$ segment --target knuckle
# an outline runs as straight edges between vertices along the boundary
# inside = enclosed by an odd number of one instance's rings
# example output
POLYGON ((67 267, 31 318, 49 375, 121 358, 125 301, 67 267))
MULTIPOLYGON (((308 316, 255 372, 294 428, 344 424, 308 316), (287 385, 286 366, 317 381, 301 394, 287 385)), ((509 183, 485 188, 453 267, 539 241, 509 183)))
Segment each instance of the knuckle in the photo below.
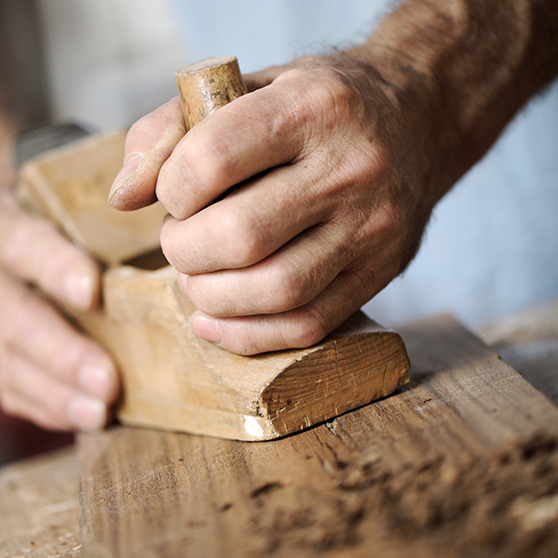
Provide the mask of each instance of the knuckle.
POLYGON ((345 122, 348 114, 354 114, 355 108, 359 107, 362 103, 354 88, 350 84, 348 80, 339 72, 335 70, 326 68, 315 69, 315 79, 312 87, 309 93, 314 105, 320 109, 320 116, 322 120, 333 123, 338 122, 345 122))
POLYGON ((155 187, 155 193, 158 200, 168 213, 177 220, 184 220, 191 216, 203 206, 199 202, 200 196, 203 192, 203 189, 196 186, 195 182, 186 178, 180 162, 179 167, 169 158, 161 167, 157 175, 155 187))
POLYGON ((182 193, 174 187, 175 181, 173 177, 174 172, 168 160, 161 166, 161 167, 158 173, 155 186, 155 191, 157 199, 169 214, 178 219, 182 219, 186 217, 186 208, 183 208, 180 202, 183 201, 178 194, 182 193))
POLYGON ((388 147, 378 142, 371 144, 367 137, 363 139, 360 144, 356 144, 347 161, 351 166, 351 170, 357 182, 368 186, 372 183, 381 183, 389 180, 393 172, 393 166, 388 147))
POLYGON ((166 218, 163 224, 160 235, 160 241, 161 249, 165 257, 172 266, 180 272, 185 273, 192 273, 191 267, 194 262, 190 261, 188 266, 189 254, 188 243, 182 240, 182 236, 180 233, 180 223, 172 218, 166 218))
POLYGON ((268 242, 263 228, 258 225, 257 221, 252 214, 242 209, 238 209, 235 211, 225 212, 221 213, 220 242, 224 249, 223 254, 228 261, 228 265, 235 268, 241 268, 246 267, 258 262, 268 254, 268 242))
POLYGON ((283 312, 297 308, 307 303, 311 297, 312 286, 312 282, 310 277, 301 273, 297 267, 288 263, 282 262, 271 267, 268 272, 268 276, 265 282, 266 286, 264 293, 262 293, 262 301, 267 312, 283 312))
POLYGON ((226 183, 231 171, 232 156, 231 147, 227 141, 227 135, 224 130, 219 134, 217 130, 201 128, 194 128, 186 135, 181 154, 182 166, 186 170, 189 181, 195 186, 206 189, 212 189, 226 183))
POLYGON ((190 275, 188 278, 188 290, 187 295, 190 300, 197 310, 199 310, 208 315, 215 317, 220 317, 234 315, 234 305, 230 299, 230 295, 226 289, 220 287, 220 280, 214 281, 211 274, 201 274, 199 275, 190 275))
POLYGON ((288 134, 297 136, 302 143, 300 147, 301 155, 316 149, 325 135, 330 134, 335 130, 347 128, 348 123, 355 120, 355 114, 364 115, 364 104, 362 98, 346 76, 334 69, 323 67, 306 67, 302 66, 284 73, 278 83, 285 82, 288 94, 283 95, 281 109, 276 116, 271 127, 270 134, 284 136, 288 134))
POLYGON ((178 272, 189 275, 196 275, 210 270, 214 264, 215 255, 219 244, 213 244, 210 233, 204 234, 204 230, 200 231, 188 226, 189 221, 179 221, 173 218, 166 218, 160 233, 160 243, 161 249, 166 259, 178 272), (210 250, 206 250, 207 243, 211 243, 210 250))
POLYGON ((370 142, 369 138, 360 135, 348 150, 344 153, 342 159, 332 153, 327 153, 338 162, 338 167, 334 177, 342 188, 343 198, 346 205, 361 205, 385 194, 390 186, 398 179, 394 176, 393 167, 389 151, 383 144, 370 142))
POLYGON ((401 236, 401 232, 406 228, 406 215, 401 204, 395 202, 395 200, 387 198, 378 206, 376 219, 378 227, 394 238, 401 236))
POLYGON ((300 348, 307 348, 321 341, 327 334, 327 330, 324 323, 324 318, 315 310, 307 309, 298 315, 296 319, 292 322, 289 335, 291 341, 289 346, 300 348))
POLYGON ((233 185, 235 173, 235 160, 225 130, 221 135, 211 129, 203 128, 200 133, 197 127, 189 131, 172 154, 162 165, 157 176, 156 187, 157 196, 166 209, 175 217, 179 219, 185 219, 209 204, 229 187, 233 185))

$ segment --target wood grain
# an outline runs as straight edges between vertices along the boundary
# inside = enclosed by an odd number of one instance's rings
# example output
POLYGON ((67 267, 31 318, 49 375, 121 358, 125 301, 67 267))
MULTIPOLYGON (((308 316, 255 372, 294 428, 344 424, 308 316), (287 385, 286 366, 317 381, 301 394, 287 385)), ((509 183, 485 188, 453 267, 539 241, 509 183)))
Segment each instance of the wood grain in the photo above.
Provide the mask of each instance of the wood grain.
POLYGON ((558 404, 558 300, 547 302, 501 318, 493 323, 488 324, 479 330, 479 335, 489 345, 530 383, 556 404, 558 404))
POLYGON ((93 135, 47 152, 27 162, 22 168, 19 175, 18 194, 23 204, 37 211, 57 224, 72 241, 86 250, 99 260, 109 265, 119 265, 128 260, 151 251, 159 247, 159 233, 166 212, 159 203, 135 212, 124 213, 112 208, 107 202, 110 186, 123 162, 125 135, 124 131, 93 135))
POLYGON ((59 451, 3 467, 0 471, 0 558, 14 558, 22 555, 28 558, 45 558, 49 557, 70 558, 77 558, 81 557, 79 533, 78 500, 78 463, 76 453, 73 448, 59 451))
MULTIPOLYGON (((81 485, 81 530, 85 556, 317 556, 464 556, 486 539, 492 551, 474 555, 499 556, 490 533, 472 537, 461 554, 450 553, 456 534, 447 525, 458 527, 490 525, 492 515, 476 500, 464 499, 485 482, 494 487, 500 477, 511 487, 536 469, 505 448, 522 441, 518 455, 531 455, 525 447, 551 447, 552 436, 558 435, 558 409, 473 335, 446 316, 413 325, 402 332, 413 364, 410 384, 400 392, 302 433, 264 444, 254 444, 157 431, 116 427, 104 433, 80 437, 81 485), (424 527, 430 528, 437 538, 413 536, 424 527), (513 461, 517 476, 499 474, 513 461), (436 531, 438 509, 444 510, 442 527, 436 531), (546 437, 538 446, 533 441, 542 431, 546 437), (403 491, 396 489, 402 478, 409 480, 403 491), (408 525, 410 530, 397 531, 397 525, 408 525), (431 481, 423 480, 430 470, 431 481)), ((497 502, 508 521, 519 521, 528 508, 516 494, 497 502)), ((510 540, 524 533, 515 527, 509 533, 510 540)), ((488 502, 497 501, 488 493, 488 502)))
POLYGON ((111 351, 120 369, 123 385, 123 398, 117 415, 125 424, 141 425, 244 440, 266 440, 292 433, 389 394, 407 382, 409 363, 403 342, 398 334, 380 327, 360 313, 356 314, 318 345, 310 348, 248 357, 232 354, 194 335, 188 319, 196 309, 176 285, 176 271, 168 267, 153 272, 121 267, 107 271, 103 279, 104 307, 102 312, 73 313, 79 322, 111 351))

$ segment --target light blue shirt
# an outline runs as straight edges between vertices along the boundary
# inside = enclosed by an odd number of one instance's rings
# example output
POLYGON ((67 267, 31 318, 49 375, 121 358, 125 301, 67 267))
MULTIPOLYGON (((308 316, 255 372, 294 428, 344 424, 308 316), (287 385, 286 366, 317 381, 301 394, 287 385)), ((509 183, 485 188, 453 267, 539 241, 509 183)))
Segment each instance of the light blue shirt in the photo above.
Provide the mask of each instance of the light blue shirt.
MULTIPOLYGON (((438 205, 434 212, 419 253, 404 274, 366 305, 365 309, 373 318, 387 326, 396 326, 406 321, 442 311, 451 311, 466 323, 475 326, 503 314, 558 296, 558 83, 554 84, 545 94, 533 100, 512 123, 488 155, 468 173, 438 205)), ((329 45, 344 46, 362 41, 389 10, 390 3, 381 0, 175 0, 189 54, 193 60, 228 54, 238 55, 243 72, 250 72, 272 64, 285 63, 295 56, 328 51, 329 45)))

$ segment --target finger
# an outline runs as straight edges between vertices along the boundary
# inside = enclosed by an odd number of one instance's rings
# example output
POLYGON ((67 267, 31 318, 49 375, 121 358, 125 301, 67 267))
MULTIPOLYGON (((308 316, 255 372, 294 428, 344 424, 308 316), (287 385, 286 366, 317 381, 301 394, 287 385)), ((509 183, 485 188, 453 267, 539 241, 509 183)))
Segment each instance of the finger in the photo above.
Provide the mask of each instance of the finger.
POLYGON ((2 353, 2 379, 0 393, 3 407, 6 412, 31 420, 42 427, 58 430, 72 430, 76 428, 87 430, 94 430, 100 428, 106 424, 108 416, 106 404, 76 390, 72 387, 46 374, 33 363, 14 351, 7 350, 2 353))
POLYGON ((59 300, 78 308, 87 309, 96 305, 99 296, 100 284, 100 273, 98 264, 64 237, 51 223, 44 219, 28 215, 18 207, 7 193, 2 193, 0 199, 0 266, 25 281, 34 283, 59 300))
POLYGON ((220 197, 230 188, 266 170, 295 161, 312 151, 321 138, 324 120, 335 118, 336 110, 331 88, 318 78, 314 81, 305 74, 303 78, 299 70, 289 70, 268 87, 260 89, 239 98, 212 114, 192 128, 177 145, 173 153, 161 168, 156 189, 157 197, 173 217, 180 220, 190 217, 220 197))
MULTIPOLYGON (((348 244, 347 254, 351 260, 350 264, 313 299, 301 307, 282 313, 236 317, 214 318, 202 313, 193 314, 191 322, 196 334, 233 352, 241 354, 253 354, 270 351, 308 347, 320 341, 390 282, 401 270, 401 252, 403 239, 398 232, 402 216, 395 206, 384 202, 359 230, 352 245, 348 244)), ((189 293, 191 277, 187 277, 187 289, 189 293)))
MULTIPOLYGON (((109 195, 109 200, 112 206, 121 210, 132 210, 151 204, 156 200, 155 191, 158 174, 162 165, 168 158, 179 141, 185 133, 181 106, 179 98, 175 98, 160 108, 144 117, 134 124, 128 133, 126 141, 124 164, 113 182, 109 195)), ((281 70, 277 68, 266 72, 261 72, 250 81, 255 90, 257 82, 261 86, 270 82, 281 70)))
POLYGON ((126 139, 124 164, 115 179, 109 193, 109 203, 117 209, 125 211, 138 209, 156 201, 155 190, 159 171, 185 133, 184 123, 180 101, 177 97, 136 122, 129 131, 126 139))
POLYGON ((317 298, 302 307, 285 313, 259 316, 216 319, 201 313, 195 313, 190 320, 196 334, 234 353, 245 355, 257 354, 264 352, 309 347, 319 342, 357 310, 390 281, 380 274, 373 281, 365 281, 363 272, 342 272, 317 298))
POLYGON ((26 286, 18 283, 4 274, 0 273, 0 342, 24 356, 37 367, 57 380, 81 390, 95 398, 109 404, 115 401, 119 390, 118 376, 115 367, 110 358, 101 348, 84 336, 75 331, 48 303, 26 286))
MULTIPOLYGON (((362 202, 355 199, 369 195, 371 181, 384 178, 374 175, 374 168, 381 169, 362 149, 350 154, 339 148, 333 144, 319 149, 302 164, 279 167, 235 190, 232 194, 183 221, 169 217, 164 223, 161 234, 162 249, 170 263, 180 272, 191 275, 229 269, 243 268, 259 262, 308 228, 327 221, 335 210, 347 222, 350 215, 357 214, 362 202)), ((369 211, 361 211, 360 220, 369 219, 369 211)))
MULTIPOLYGON (((163 226, 161 234, 161 245, 167 259, 179 272, 190 275, 203 274, 223 270, 244 268, 258 263, 307 229, 332 220, 341 222, 349 235, 362 239, 364 227, 368 227, 377 203, 373 199, 385 196, 381 191, 389 180, 378 150, 361 148, 362 138, 354 140, 354 149, 350 151, 339 147, 335 140, 318 149, 301 164, 279 167, 235 190, 225 198, 183 221, 168 217, 163 226)), ((346 243, 350 247, 350 237, 346 243)))
POLYGON ((347 266, 354 256, 354 246, 356 238, 338 222, 329 222, 307 230, 282 248, 258 264, 247 268, 190 276, 185 281, 184 276, 180 276, 179 283, 198 310, 214 317, 248 316, 261 314, 282 313, 303 306, 312 300, 347 266))
POLYGON ((178 271, 188 274, 205 273, 225 269, 241 268, 257 263, 306 229, 326 219, 331 204, 325 199, 309 205, 305 200, 312 185, 305 184, 304 172, 295 167, 273 170, 263 178, 249 183, 229 196, 183 221, 168 217, 164 222, 161 233, 161 245, 166 258, 178 271))

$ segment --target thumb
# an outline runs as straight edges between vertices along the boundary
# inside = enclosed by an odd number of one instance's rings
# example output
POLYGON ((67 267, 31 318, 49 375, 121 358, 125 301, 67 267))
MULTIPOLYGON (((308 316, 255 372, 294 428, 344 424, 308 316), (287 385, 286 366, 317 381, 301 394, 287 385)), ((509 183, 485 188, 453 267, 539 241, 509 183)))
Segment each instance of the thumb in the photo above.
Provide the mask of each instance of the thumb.
POLYGON ((124 211, 134 210, 151 204, 156 201, 155 191, 159 171, 185 133, 185 130, 180 99, 177 97, 156 110, 137 121, 130 129, 126 138, 124 162, 123 166, 116 177, 109 193, 109 202, 114 208, 124 211))

